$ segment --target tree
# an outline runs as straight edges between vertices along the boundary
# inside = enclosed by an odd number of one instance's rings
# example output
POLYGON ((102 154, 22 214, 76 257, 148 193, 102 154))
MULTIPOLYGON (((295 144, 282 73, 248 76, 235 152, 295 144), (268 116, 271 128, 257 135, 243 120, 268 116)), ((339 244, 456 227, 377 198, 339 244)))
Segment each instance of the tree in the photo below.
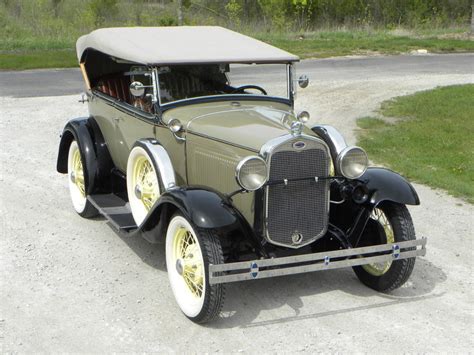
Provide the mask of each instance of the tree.
POLYGON ((94 18, 94 23, 97 27, 104 23, 108 19, 116 16, 118 12, 117 4, 118 0, 92 0, 89 4, 89 8, 94 18))

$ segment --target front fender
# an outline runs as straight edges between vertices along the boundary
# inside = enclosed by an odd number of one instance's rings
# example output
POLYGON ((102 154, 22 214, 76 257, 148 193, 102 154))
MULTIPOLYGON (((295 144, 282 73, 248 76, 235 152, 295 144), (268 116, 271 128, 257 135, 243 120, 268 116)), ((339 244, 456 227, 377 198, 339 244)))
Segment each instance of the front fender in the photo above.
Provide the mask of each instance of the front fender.
POLYGON ((217 192, 205 188, 189 187, 182 187, 169 190, 163 193, 155 204, 145 220, 140 227, 144 233, 156 229, 156 223, 168 219, 174 211, 179 211, 195 225, 199 228, 220 228, 236 226, 239 220, 239 214, 237 210, 229 205, 226 198, 217 192))
POLYGON ((367 171, 358 179, 365 183, 368 189, 370 198, 370 203, 376 205, 383 201, 390 201, 403 204, 414 205, 419 205, 420 201, 417 193, 412 185, 404 178, 400 175, 390 170, 382 168, 368 168, 367 171))
POLYGON ((179 211, 197 227, 207 229, 217 229, 224 230, 228 232, 235 231, 260 251, 261 247, 255 234, 250 226, 238 209, 233 206, 231 201, 225 196, 217 191, 204 187, 179 187, 167 191, 162 194, 152 209, 147 218, 140 227, 140 231, 147 240, 153 243, 159 242, 164 235, 169 221, 173 213, 179 211))

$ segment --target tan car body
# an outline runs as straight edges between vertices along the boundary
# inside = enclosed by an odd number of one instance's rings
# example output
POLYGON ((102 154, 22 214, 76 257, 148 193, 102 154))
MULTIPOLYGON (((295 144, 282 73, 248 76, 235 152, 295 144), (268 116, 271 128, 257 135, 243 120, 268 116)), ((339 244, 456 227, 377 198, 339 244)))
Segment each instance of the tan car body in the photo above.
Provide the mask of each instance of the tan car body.
MULTIPOLYGON (((296 120, 290 105, 272 101, 244 101, 226 100, 215 102, 186 105, 165 111, 162 117, 155 115, 138 114, 131 106, 127 113, 126 104, 118 107, 111 101, 92 94, 89 104, 90 112, 97 122, 108 145, 109 151, 116 167, 125 173, 129 153, 136 141, 143 138, 156 138, 163 146, 171 158, 178 186, 209 186, 223 193, 227 194, 240 189, 235 177, 235 171, 238 163, 246 156, 258 155, 262 146, 271 139, 291 133, 290 124, 296 120), (179 119, 185 128, 179 139, 169 130, 167 123, 172 119, 179 119)), ((254 215, 253 204, 254 192, 234 196, 234 203, 252 226, 254 215)), ((306 126, 302 132, 312 136, 316 135, 306 126)))
POLYGON ((304 111, 294 116, 295 83, 304 89, 310 80, 305 76, 295 79, 293 66, 298 57, 252 38, 218 27, 149 27, 100 29, 77 40, 77 54, 86 85, 89 116, 70 119, 64 128, 59 145, 57 171, 67 175, 73 208, 85 219, 102 214, 112 226, 129 237, 141 236, 151 243, 165 243, 166 265, 172 289, 179 307, 188 318, 197 323, 208 322, 219 315, 224 299, 224 284, 233 282, 353 266, 358 278, 370 288, 386 292, 401 286, 412 273, 416 256, 425 255, 426 239, 416 239, 413 224, 405 205, 419 205, 419 198, 413 186, 401 176, 387 169, 368 167, 368 156, 362 148, 347 145, 343 137, 334 127, 326 125, 304 126, 310 115, 304 111), (286 95, 272 96, 284 84, 260 86, 256 75, 276 73, 274 67, 244 75, 241 65, 281 65, 286 75, 286 95))

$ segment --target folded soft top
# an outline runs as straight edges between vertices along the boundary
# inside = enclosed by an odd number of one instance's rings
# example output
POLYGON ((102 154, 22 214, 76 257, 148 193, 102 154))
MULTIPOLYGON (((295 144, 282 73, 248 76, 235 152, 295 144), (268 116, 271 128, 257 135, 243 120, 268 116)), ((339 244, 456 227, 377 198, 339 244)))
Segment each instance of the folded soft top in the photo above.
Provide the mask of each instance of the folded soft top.
POLYGON ((92 49, 109 55, 118 59, 135 63, 149 65, 157 65, 215 63, 286 63, 298 61, 298 57, 287 52, 255 39, 221 27, 213 26, 183 26, 181 27, 141 27, 107 28, 96 30, 87 35, 81 36, 76 43, 77 55, 80 62, 84 62, 86 53, 92 49))

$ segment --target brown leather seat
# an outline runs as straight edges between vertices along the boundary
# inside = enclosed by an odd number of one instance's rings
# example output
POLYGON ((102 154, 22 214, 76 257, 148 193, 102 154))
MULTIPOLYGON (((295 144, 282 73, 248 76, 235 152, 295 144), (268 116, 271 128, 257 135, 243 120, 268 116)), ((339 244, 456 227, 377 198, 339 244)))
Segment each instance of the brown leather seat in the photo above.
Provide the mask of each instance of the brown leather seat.
POLYGON ((99 91, 103 92, 103 93, 127 103, 132 104, 131 96, 129 89, 130 81, 130 77, 119 74, 112 74, 114 75, 105 76, 100 80, 96 87, 99 91))

